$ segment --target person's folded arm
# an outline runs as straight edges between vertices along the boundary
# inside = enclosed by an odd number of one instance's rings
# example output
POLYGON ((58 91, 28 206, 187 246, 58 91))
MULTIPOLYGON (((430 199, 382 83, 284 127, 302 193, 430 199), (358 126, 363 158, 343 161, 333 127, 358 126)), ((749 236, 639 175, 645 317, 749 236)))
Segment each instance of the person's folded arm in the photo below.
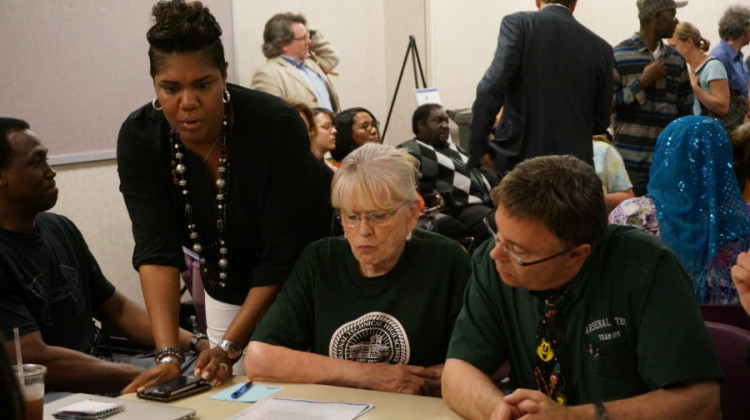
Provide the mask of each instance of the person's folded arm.
POLYGON ((363 363, 333 358, 313 353, 295 350, 258 341, 251 341, 248 347, 245 362, 245 367, 248 377, 254 380, 263 381, 301 383, 314 383, 410 394, 430 394, 428 380, 440 379, 440 372, 436 369, 432 369, 420 366, 382 363, 363 363))
MULTIPOLYGON (((47 369, 45 380, 47 391, 86 392, 91 393, 118 392, 142 372, 143 368, 131 365, 102 360, 85 353, 63 347, 46 345, 41 334, 38 330, 24 334, 20 337, 21 349, 24 363, 43 364, 47 369)), ((6 349, 11 357, 15 359, 15 342, 11 340, 6 343, 6 349)))

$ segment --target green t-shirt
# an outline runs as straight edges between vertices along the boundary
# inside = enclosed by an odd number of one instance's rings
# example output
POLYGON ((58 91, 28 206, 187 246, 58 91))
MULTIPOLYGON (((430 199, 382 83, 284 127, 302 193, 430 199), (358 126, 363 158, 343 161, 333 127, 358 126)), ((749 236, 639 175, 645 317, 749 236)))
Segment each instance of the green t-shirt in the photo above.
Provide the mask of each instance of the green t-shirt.
MULTIPOLYGON (((564 309, 567 369, 566 376, 568 401, 571 405, 626 398, 681 382, 722 377, 722 372, 693 295, 690 281, 678 258, 659 240, 637 229, 611 225, 603 242, 596 247, 568 287, 569 293, 564 309)), ((464 360, 489 375, 495 372, 502 363, 509 359, 511 369, 511 382, 514 387, 535 389, 534 368, 537 324, 542 315, 543 301, 525 289, 511 287, 502 282, 488 253, 494 244, 490 240, 475 251, 472 264, 474 270, 466 291, 464 306, 458 318, 447 357, 464 360)))
POLYGON ((427 366, 443 363, 454 324, 461 306, 463 292, 470 273, 469 257, 455 242, 433 233, 416 230, 395 267, 388 274, 370 278, 360 275, 357 263, 345 238, 327 238, 313 243, 305 249, 275 301, 254 332, 252 340, 349 360, 364 362, 388 362, 427 366))

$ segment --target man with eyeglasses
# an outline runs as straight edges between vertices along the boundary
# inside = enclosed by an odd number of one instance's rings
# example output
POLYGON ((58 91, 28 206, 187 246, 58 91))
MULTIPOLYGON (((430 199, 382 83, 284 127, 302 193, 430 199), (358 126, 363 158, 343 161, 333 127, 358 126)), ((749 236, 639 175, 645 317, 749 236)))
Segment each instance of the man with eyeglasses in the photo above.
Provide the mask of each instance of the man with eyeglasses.
POLYGON ((311 108, 322 107, 335 113, 340 110, 336 92, 327 74, 337 75, 332 71, 339 61, 338 54, 320 32, 312 30, 308 31, 305 17, 301 14, 279 13, 270 18, 265 25, 264 34, 263 54, 267 57, 267 61, 257 69, 252 78, 251 89, 262 91, 287 99, 292 99, 303 103, 311 108))
POLYGON ((468 156, 464 150, 449 140, 449 120, 445 109, 439 104, 432 103, 419 106, 412 115, 412 128, 416 137, 399 145, 406 150, 420 162, 420 177, 418 181, 419 191, 424 196, 437 191, 445 202, 444 209, 430 216, 433 220, 435 231, 456 240, 461 240, 465 237, 470 236, 482 241, 490 237, 482 223, 483 218, 491 215, 494 209, 489 193, 492 187, 498 184, 498 176, 484 168, 467 168, 468 156))
POLYGON ((455 325, 442 378, 443 395, 450 407, 466 418, 514 419, 530 413, 536 418, 618 419, 623 418, 653 419, 718 418, 720 367, 692 292, 691 283, 678 258, 664 244, 640 230, 606 224, 606 215, 601 184, 592 167, 572 156, 545 156, 523 161, 491 193, 497 207, 495 218, 499 230, 473 254, 473 273, 464 296, 464 305, 455 325), (503 394, 491 379, 506 362, 510 367, 508 394, 503 394))

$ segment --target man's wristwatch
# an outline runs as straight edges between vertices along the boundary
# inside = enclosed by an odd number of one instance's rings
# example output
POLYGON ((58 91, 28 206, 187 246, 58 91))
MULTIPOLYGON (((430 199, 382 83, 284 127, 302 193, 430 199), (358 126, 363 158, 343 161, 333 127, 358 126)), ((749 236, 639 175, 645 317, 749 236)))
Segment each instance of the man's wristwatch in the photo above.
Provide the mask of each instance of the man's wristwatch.
POLYGON ((232 361, 238 360, 242 355, 243 349, 240 345, 236 343, 226 339, 222 339, 219 343, 219 347, 223 350, 232 361))
POLYGON ((208 338, 206 334, 201 333, 197 333, 192 336, 189 347, 192 352, 197 353, 198 353, 197 346, 198 341, 204 339, 204 340, 208 340, 208 338))

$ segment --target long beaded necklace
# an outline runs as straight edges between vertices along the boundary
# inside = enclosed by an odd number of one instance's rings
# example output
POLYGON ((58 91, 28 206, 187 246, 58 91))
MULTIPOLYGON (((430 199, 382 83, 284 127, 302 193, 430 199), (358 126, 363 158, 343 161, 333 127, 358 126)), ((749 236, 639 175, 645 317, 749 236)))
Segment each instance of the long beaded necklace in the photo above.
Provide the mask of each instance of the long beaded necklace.
POLYGON ((218 166, 218 177, 215 184, 216 188, 216 204, 218 239, 213 244, 204 245, 193 221, 193 208, 190 202, 190 194, 186 174, 187 169, 185 163, 185 147, 176 131, 170 128, 170 140, 172 148, 172 157, 171 164, 173 180, 180 193, 184 208, 184 212, 190 238, 193 242, 191 249, 199 256, 199 262, 202 276, 211 288, 215 289, 217 285, 212 277, 208 275, 209 271, 204 251, 219 246, 219 258, 217 263, 219 270, 219 276, 218 286, 224 288, 228 279, 229 251, 224 237, 227 218, 227 208, 230 174, 230 151, 227 133, 228 128, 227 115, 227 110, 225 109, 220 135, 221 139, 221 149, 218 166))

